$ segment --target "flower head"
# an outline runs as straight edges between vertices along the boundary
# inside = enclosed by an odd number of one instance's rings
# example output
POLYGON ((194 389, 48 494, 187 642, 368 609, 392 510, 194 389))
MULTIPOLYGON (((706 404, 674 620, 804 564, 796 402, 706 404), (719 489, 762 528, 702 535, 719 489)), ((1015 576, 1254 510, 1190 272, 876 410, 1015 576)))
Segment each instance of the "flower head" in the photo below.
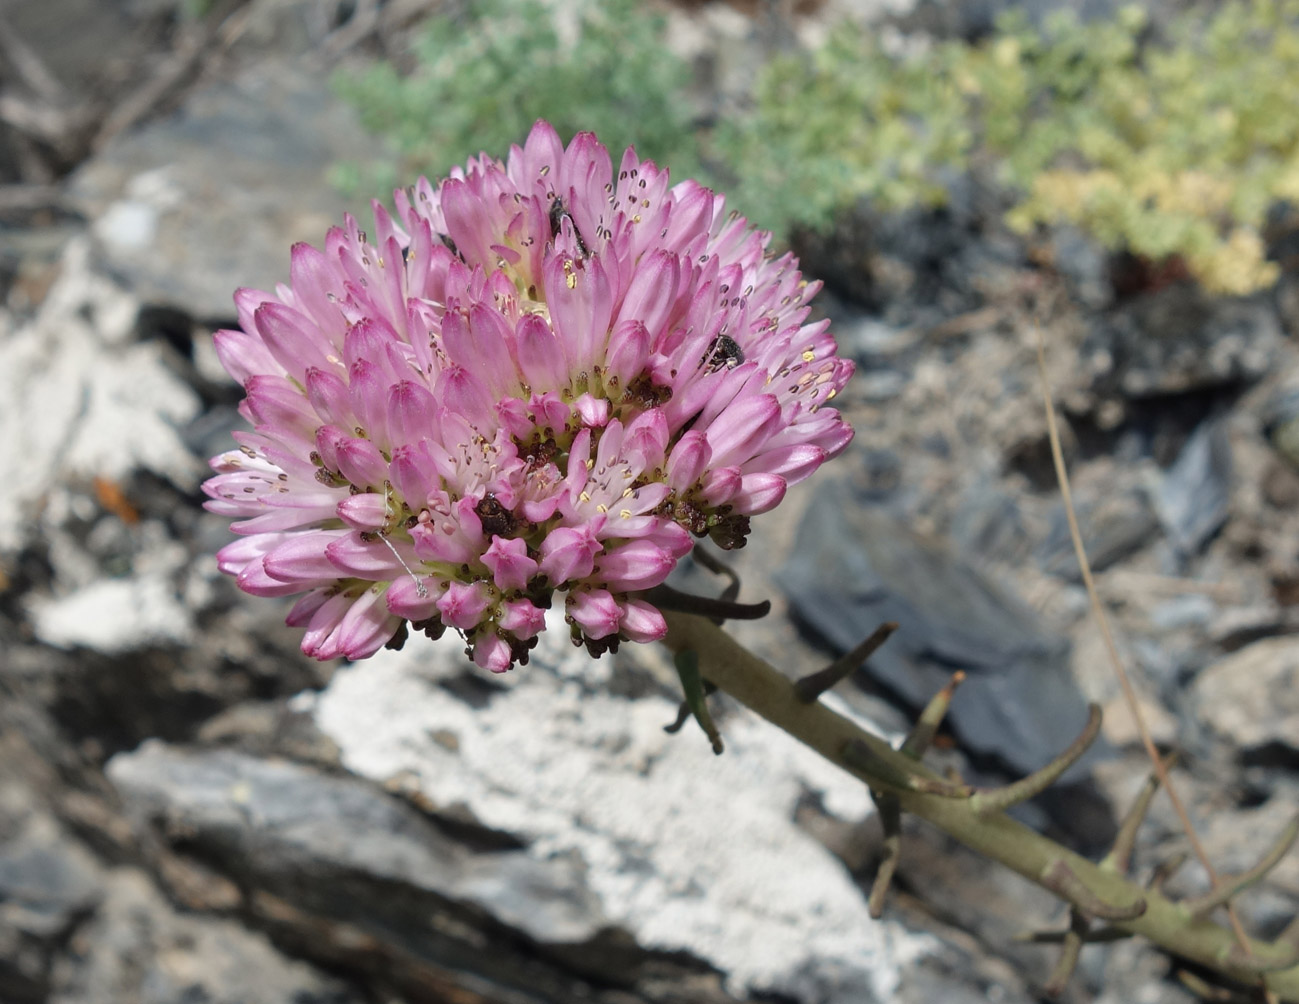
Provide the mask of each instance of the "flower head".
POLYGON ((396 195, 396 219, 376 201, 370 235, 350 219, 327 235, 323 251, 301 243, 292 250, 291 283, 270 293, 241 289, 235 297, 241 327, 214 336, 220 360, 248 392, 240 411, 255 429, 234 435, 240 448, 212 459, 208 509, 233 517, 238 540, 218 553, 219 566, 251 594, 300 597, 287 622, 305 628, 302 650, 320 659, 368 656, 411 625, 436 635, 449 626, 463 633, 476 664, 499 672, 526 658, 555 595, 562 593, 574 638, 597 652, 664 635, 663 617, 639 594, 662 582, 696 537, 710 536, 723 547, 743 546, 750 517, 776 506, 786 489, 847 445, 852 431, 828 403, 853 372, 822 323, 804 324, 817 284, 804 283, 793 257, 769 258, 767 234, 753 231, 712 192, 688 180, 670 188, 667 172, 627 151, 617 171, 592 133, 579 134, 566 149, 550 125, 540 121, 503 163, 482 156, 435 187, 425 179, 396 195))

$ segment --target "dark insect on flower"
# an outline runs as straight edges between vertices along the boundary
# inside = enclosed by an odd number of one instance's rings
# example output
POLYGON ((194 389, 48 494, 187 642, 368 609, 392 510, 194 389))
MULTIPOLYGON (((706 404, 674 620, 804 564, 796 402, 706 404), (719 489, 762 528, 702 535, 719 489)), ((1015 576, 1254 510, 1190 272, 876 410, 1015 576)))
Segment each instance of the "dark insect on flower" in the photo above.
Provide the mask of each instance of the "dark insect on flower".
POLYGON ((483 532, 492 536, 507 536, 515 530, 517 523, 514 514, 503 505, 492 493, 487 493, 482 500, 476 504, 474 511, 481 521, 483 532))
POLYGON ((721 333, 711 343, 701 362, 711 373, 721 369, 732 369, 745 361, 745 356, 741 347, 734 339, 727 335, 721 333))
POLYGON ((439 234, 440 241, 450 252, 462 262, 466 261, 465 257, 460 251, 455 241, 450 235, 444 234, 439 234))
POLYGON ((589 251, 574 218, 565 207, 561 197, 556 196, 551 204, 549 212, 549 221, 553 238, 558 238, 561 232, 563 219, 567 217, 572 228, 577 248, 581 257, 589 257, 589 251))

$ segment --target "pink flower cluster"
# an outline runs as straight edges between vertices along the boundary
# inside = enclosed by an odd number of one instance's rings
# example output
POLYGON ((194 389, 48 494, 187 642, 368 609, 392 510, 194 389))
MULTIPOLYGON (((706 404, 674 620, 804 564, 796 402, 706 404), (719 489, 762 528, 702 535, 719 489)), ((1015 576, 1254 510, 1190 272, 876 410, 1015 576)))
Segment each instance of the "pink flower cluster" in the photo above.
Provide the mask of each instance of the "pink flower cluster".
POLYGON ((565 148, 553 128, 541 121, 503 163, 482 156, 435 187, 425 179, 396 195, 396 219, 376 202, 372 236, 350 219, 327 235, 323 251, 301 243, 292 250, 291 284, 269 293, 242 288, 235 297, 241 329, 217 332, 215 346, 225 367, 247 390, 240 411, 256 428, 234 435, 240 448, 212 459, 208 509, 240 520, 217 562, 249 594, 300 595, 287 623, 305 628, 302 651, 321 659, 366 656, 405 637, 406 622, 435 636, 450 626, 463 634, 476 664, 499 672, 527 659, 555 594, 562 592, 574 639, 596 653, 665 634, 664 618, 640 594, 662 582, 696 537, 709 535, 723 547, 742 546, 751 516, 775 507, 787 489, 847 445, 852 432, 829 402, 853 372, 822 323, 804 324, 816 285, 803 282, 793 257, 769 258, 766 234, 752 230, 712 192, 688 180, 670 188, 667 172, 627 151, 615 175, 606 149, 585 132, 565 148))

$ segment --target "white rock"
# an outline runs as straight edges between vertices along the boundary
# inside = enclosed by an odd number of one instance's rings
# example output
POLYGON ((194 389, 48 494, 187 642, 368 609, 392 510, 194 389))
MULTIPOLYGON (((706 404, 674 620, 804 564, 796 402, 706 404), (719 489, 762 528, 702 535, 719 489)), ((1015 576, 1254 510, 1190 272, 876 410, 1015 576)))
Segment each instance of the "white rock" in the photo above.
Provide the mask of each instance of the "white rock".
POLYGON ((123 249, 138 250, 146 248, 153 244, 157 233, 159 214, 158 209, 147 203, 135 200, 121 200, 110 205, 101 218, 94 225, 95 234, 106 243, 123 249))
POLYGON ((337 743, 347 768, 380 782, 400 778, 438 806, 465 806, 485 825, 521 835, 539 858, 579 853, 589 868, 589 882, 607 915, 648 947, 689 951, 727 974, 730 993, 764 991, 824 996, 845 981, 870 988, 878 999, 891 999, 904 965, 929 950, 931 940, 869 918, 863 896, 841 863, 792 821, 797 800, 810 790, 850 821, 864 820, 872 811, 866 789, 791 738, 743 709, 721 721, 728 751, 716 758, 692 723, 675 737, 662 731, 677 707, 663 698, 624 699, 599 692, 612 661, 595 662, 569 644, 563 625, 554 626, 530 664, 499 680, 505 687, 483 707, 474 709, 437 685, 437 680, 471 671, 458 640, 449 637, 435 645, 420 639, 339 671, 313 705, 318 724, 337 743))
POLYGON ((62 648, 85 647, 104 653, 118 653, 137 649, 161 642, 187 642, 193 633, 189 614, 177 598, 174 588, 163 577, 152 575, 123 579, 104 579, 59 598, 34 597, 28 604, 35 635, 43 643, 62 648))
POLYGON ((33 531, 32 516, 54 486, 95 476, 120 481, 138 469, 148 469, 187 489, 195 483, 201 468, 182 443, 176 428, 199 413, 199 397, 163 364, 157 344, 128 344, 127 340, 137 307, 134 299, 90 268, 85 240, 71 241, 64 257, 62 272, 33 321, 13 332, 0 329, 0 471, 0 552, 18 550, 33 531))
POLYGON ((1216 732, 1243 749, 1256 749, 1274 745, 1294 749, 1299 748, 1299 643, 1292 637, 1283 636, 1256 641, 1203 670, 1194 682, 1193 693, 1200 717, 1216 732))

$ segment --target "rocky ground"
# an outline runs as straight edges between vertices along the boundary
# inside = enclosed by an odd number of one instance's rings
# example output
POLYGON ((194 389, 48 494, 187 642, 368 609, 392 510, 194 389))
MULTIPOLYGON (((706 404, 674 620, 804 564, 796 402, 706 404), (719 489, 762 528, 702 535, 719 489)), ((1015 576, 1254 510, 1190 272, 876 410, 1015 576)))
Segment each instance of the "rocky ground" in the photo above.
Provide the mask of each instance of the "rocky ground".
MULTIPOLYGON (((546 644, 528 668, 498 680, 467 667, 457 645, 410 645, 352 667, 304 660, 276 602, 243 597, 211 562, 228 530, 198 507, 205 459, 227 446, 239 392, 214 362, 210 332, 232 322, 231 290, 286 279, 290 243, 317 240, 348 207, 326 181, 326 167, 370 143, 327 87, 336 60, 391 45, 429 4, 232 0, 184 18, 168 0, 10 0, 0 27, 0 291, 0 979, 0 1002, 508 1002, 819 1002, 1036 1001, 1054 958, 1014 935, 1066 921, 1054 899, 918 825, 907 827, 906 855, 885 921, 871 922, 864 907, 881 837, 864 790, 740 708, 720 706, 729 751, 716 760, 695 731, 665 735, 678 699, 670 664, 653 646, 594 662, 565 644, 546 644)), ((814 668, 888 619, 902 629, 834 700, 893 736, 955 667, 967 669, 941 759, 982 780, 1000 780, 1049 758, 1083 722, 1087 700, 1105 706, 1105 746, 1025 818, 1079 849, 1099 854, 1148 768, 1080 585, 1047 448, 1034 333, 1041 326, 1085 539, 1125 658, 1160 746, 1183 751, 1178 779, 1221 870, 1249 867, 1299 806, 1299 276, 1248 300, 1207 300, 1185 284, 1161 284, 1064 230, 1029 246, 1001 229, 996 199, 973 180, 946 212, 848 220, 831 239, 801 241, 806 270, 831 282, 822 304, 861 372, 842 400, 859 433, 850 451, 766 518, 737 560, 747 598, 771 597, 773 616, 735 628, 741 639, 793 674, 814 668)), ((1187 1003, 1173 961, 1133 942, 1087 949, 1066 1001, 1187 1003)), ((1239 905, 1250 930, 1274 936, 1297 913, 1299 866, 1292 857, 1239 905)), ((677 12, 673 35, 685 49, 757 29, 734 9, 709 5, 677 12)), ((1146 874, 1185 845, 1162 798, 1142 835, 1137 864, 1146 874)), ((966 30, 962 4, 877 5, 905 29, 966 30)), ((1205 884, 1189 866, 1168 887, 1192 895, 1205 884)), ((1293 239, 1277 221, 1276 256, 1289 261, 1293 239)))

